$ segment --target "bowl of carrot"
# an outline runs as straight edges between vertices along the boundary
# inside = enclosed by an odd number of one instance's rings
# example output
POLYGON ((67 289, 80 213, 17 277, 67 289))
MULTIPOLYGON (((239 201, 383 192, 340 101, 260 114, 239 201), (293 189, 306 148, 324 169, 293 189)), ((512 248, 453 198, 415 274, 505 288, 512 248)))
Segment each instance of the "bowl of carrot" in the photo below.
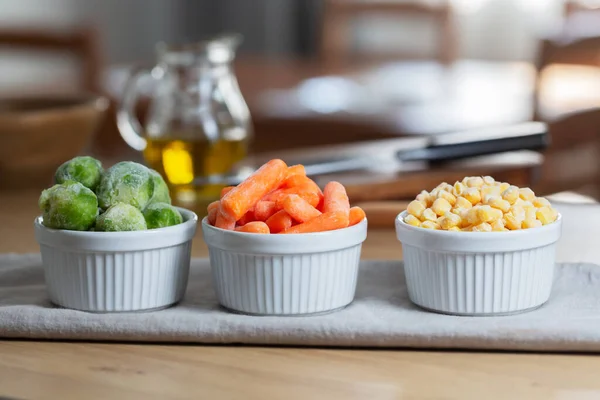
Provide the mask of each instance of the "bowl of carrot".
POLYGON ((367 236, 367 217, 360 207, 351 207, 345 188, 339 182, 330 182, 322 189, 307 176, 302 165, 287 166, 283 160, 275 159, 266 163, 236 187, 225 187, 221 194, 221 199, 208 205, 208 216, 203 219, 202 228, 204 239, 208 246, 214 287, 220 304, 231 311, 253 315, 315 315, 343 309, 354 300, 362 244, 367 236))

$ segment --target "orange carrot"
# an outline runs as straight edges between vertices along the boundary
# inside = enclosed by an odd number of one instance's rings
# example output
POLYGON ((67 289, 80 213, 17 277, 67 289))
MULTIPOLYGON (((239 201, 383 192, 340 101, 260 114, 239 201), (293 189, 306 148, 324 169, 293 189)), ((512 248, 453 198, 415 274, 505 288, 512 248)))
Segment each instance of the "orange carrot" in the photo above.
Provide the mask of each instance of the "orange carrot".
POLYGON ((262 166, 249 177, 237 186, 229 191, 221 200, 221 206, 222 212, 235 221, 239 220, 246 212, 250 210, 268 193, 278 187, 285 178, 287 174, 288 166, 281 160, 275 159, 268 162, 262 166))
POLYGON ((254 213, 251 209, 250 211, 249 211, 237 221, 237 224, 241 226, 244 225, 245 225, 256 220, 254 213))
POLYGON ((349 213, 349 226, 352 226, 357 224, 364 220, 366 217, 364 210, 357 206, 350 208, 349 213))
POLYGON ((220 193, 220 198, 222 199, 228 192, 232 190, 235 186, 227 186, 223 188, 220 193))
POLYGON ((233 230, 235 227, 236 221, 223 212, 222 207, 219 207, 218 211, 217 212, 217 216, 215 226, 222 229, 229 230, 233 230))
POLYGON ((208 210, 208 216, 207 214, 209 224, 214 226, 216 222, 218 211, 218 207, 214 207, 214 208, 208 210))
POLYGON ((220 205, 220 201, 218 200, 210 203, 207 207, 207 211, 209 211, 213 209, 218 209, 218 208, 220 205))
POLYGON ((235 228, 236 231, 241 232, 253 233, 264 234, 269 234, 270 230, 268 226, 265 222, 259 221, 252 221, 242 226, 238 227, 235 228))
POLYGON ((331 181, 325 186, 324 193, 324 201, 322 211, 324 213, 339 211, 346 213, 346 215, 349 215, 350 206, 348 197, 344 186, 337 182, 331 181))
POLYGON ((319 194, 312 185, 308 184, 303 184, 305 185, 287 188, 279 189, 272 192, 263 198, 263 200, 272 201, 276 203, 280 206, 285 197, 290 194, 295 194, 299 196, 308 202, 311 206, 315 207, 319 204, 320 200, 319 194))
POLYGON ((260 200, 256 205, 254 209, 254 215, 256 220, 261 221, 265 221, 271 216, 279 210, 276 203, 272 201, 266 201, 260 200))
POLYGON ((305 200, 299 196, 294 194, 290 194, 285 197, 281 203, 284 210, 294 219, 300 222, 305 222, 317 217, 322 213, 319 211, 305 200))
POLYGON ((298 164, 296 165, 290 166, 287 171, 287 174, 286 179, 292 177, 290 176, 298 175, 305 176, 306 174, 305 168, 302 164, 298 164))
POLYGON ((293 234, 317 232, 328 231, 346 228, 349 222, 348 218, 348 214, 342 211, 336 211, 332 212, 324 213, 311 220, 289 228, 282 232, 284 234, 293 234))
POLYGON ((269 228, 271 233, 278 233, 285 230, 292 226, 292 219, 290 215, 284 210, 280 210, 265 221, 269 228))

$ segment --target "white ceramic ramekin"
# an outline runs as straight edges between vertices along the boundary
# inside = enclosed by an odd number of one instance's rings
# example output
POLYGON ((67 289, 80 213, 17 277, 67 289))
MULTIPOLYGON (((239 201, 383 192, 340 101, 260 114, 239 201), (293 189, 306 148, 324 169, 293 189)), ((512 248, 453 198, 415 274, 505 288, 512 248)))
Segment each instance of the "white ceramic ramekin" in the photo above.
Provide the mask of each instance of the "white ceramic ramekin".
POLYGON ((191 254, 191 243, 197 227, 198 217, 191 211, 178 208, 182 215, 184 223, 174 226, 150 230, 126 232, 84 232, 50 229, 42 225, 42 217, 38 217, 34 222, 35 236, 40 246, 47 288, 51 302, 63 307, 92 312, 123 312, 162 309, 170 306, 182 300, 187 284, 191 254))
POLYGON ((334 311, 345 307, 353 301, 356 287, 362 243, 367 238, 367 220, 348 228, 325 232, 301 234, 255 234, 223 230, 210 225, 205 218, 202 222, 204 239, 208 246, 214 286, 220 304, 226 308, 236 312, 254 315, 309 315, 334 311))
POLYGON ((548 301, 552 287, 555 263, 555 246, 561 234, 562 221, 560 214, 556 222, 537 228, 505 232, 455 232, 417 228, 403 222, 406 211, 398 216, 395 221, 398 240, 402 243, 406 282, 409 296, 412 302, 421 307, 436 312, 458 315, 479 316, 511 314, 535 309, 548 301))

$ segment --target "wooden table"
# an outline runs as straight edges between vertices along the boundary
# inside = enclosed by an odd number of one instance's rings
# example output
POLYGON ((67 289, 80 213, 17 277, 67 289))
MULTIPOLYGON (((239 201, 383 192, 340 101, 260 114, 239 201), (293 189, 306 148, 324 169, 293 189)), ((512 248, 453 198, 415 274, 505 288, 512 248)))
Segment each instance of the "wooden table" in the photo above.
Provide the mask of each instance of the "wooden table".
MULTIPOLYGON (((450 351, 374 350, 355 349, 341 350, 262 347, 127 344, 47 342, 8 340, 0 342, 0 396, 22 399, 199 399, 257 399, 276 398, 299 399, 484 399, 595 399, 600 397, 600 382, 597 377, 600 358, 584 355, 518 354, 450 351)), ((37 212, 38 191, 0 193, 0 252, 37 252, 38 248, 33 236, 32 222, 37 212)), ((391 229, 369 230, 363 253, 365 258, 394 259, 401 258, 401 250, 391 229)), ((206 256, 206 248, 199 235, 194 242, 193 256, 206 256)))

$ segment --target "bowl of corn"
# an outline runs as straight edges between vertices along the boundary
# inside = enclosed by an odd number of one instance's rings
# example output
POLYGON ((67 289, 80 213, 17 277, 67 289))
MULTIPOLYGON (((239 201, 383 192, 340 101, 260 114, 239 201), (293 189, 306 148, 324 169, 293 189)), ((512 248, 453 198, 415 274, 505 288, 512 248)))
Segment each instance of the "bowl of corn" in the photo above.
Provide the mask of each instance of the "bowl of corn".
POLYGON ((409 298, 415 304, 425 309, 446 314, 476 316, 505 315, 534 310, 549 300, 553 282, 556 244, 561 234, 562 218, 547 199, 538 196, 529 188, 519 188, 508 183, 495 181, 492 177, 467 177, 453 185, 442 183, 429 192, 423 190, 395 220, 397 239, 402 243, 404 258, 404 270, 409 298))

